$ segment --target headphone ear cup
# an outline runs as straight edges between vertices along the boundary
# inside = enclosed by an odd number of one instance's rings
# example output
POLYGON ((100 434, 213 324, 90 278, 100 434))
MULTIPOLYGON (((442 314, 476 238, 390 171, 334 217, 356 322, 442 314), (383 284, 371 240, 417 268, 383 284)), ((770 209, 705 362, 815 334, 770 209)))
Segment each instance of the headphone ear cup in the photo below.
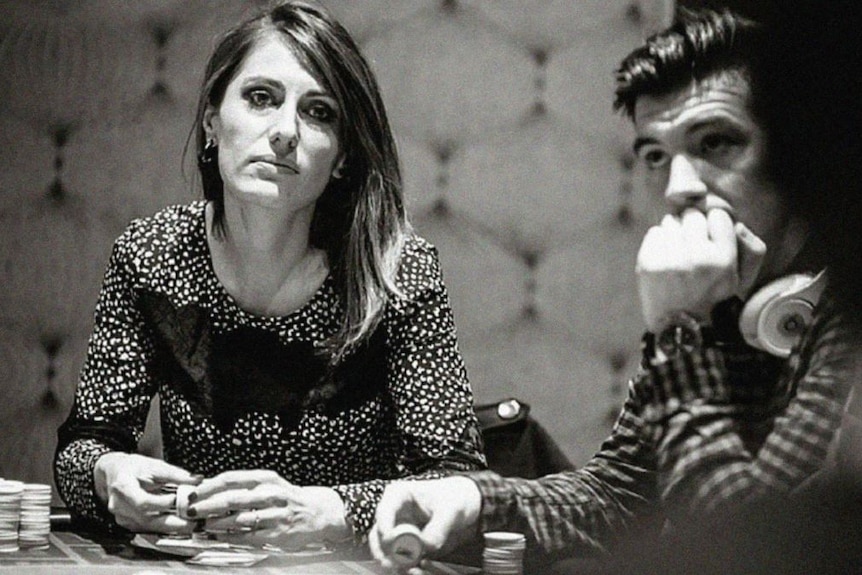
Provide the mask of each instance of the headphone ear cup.
POLYGON ((772 282, 760 290, 746 302, 739 319, 740 330, 746 342, 757 348, 779 357, 787 357, 812 321, 814 308, 824 287, 824 281, 819 281, 823 274, 814 277, 802 274, 788 276, 772 282))
POLYGON ((758 339, 765 351, 780 357, 788 357, 806 329, 811 324, 814 306, 810 302, 791 296, 780 296, 771 302, 760 315, 758 323, 758 339))

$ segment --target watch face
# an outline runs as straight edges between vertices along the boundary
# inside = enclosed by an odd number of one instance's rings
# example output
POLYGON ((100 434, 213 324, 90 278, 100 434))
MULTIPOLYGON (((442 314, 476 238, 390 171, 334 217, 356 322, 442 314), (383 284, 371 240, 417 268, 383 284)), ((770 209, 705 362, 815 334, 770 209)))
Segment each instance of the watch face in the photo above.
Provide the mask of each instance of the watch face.
POLYGON ((682 351, 691 352, 698 348, 702 345, 702 337, 696 323, 694 325, 675 323, 664 328, 657 337, 656 344, 666 355, 671 356, 679 355, 682 351))

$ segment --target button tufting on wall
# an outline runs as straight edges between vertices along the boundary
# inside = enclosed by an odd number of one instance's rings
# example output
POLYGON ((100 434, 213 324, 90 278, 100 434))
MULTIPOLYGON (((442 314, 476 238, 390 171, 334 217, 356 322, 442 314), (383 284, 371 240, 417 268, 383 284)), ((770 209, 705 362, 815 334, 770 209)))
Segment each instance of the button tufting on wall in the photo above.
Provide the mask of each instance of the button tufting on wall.
POLYGON ((640 23, 642 19, 642 15, 641 8, 636 1, 630 4, 626 9, 625 14, 626 18, 635 23, 640 23))
POLYGON ((170 97, 168 86, 163 76, 165 71, 166 59, 165 48, 173 32, 174 25, 164 22, 159 23, 154 23, 151 27, 151 33, 157 48, 157 53, 155 67, 155 77, 154 82, 150 90, 150 95, 157 98, 162 98, 169 99, 170 97))
POLYGON ((611 353, 609 357, 609 362, 611 369, 613 373, 621 373, 625 369, 627 362, 627 357, 626 352, 618 350, 611 353))
POLYGON ((50 359, 54 359, 61 350, 63 343, 62 337, 58 335, 50 335, 48 336, 43 336, 40 341, 42 347, 44 351, 50 359))
POLYGON ((524 306, 521 312, 521 319, 525 321, 532 322, 538 320, 539 312, 534 302, 527 302, 524 306))
POLYGON ((433 205, 431 211, 433 216, 441 218, 445 218, 449 216, 451 212, 451 209, 446 199, 441 197, 433 205))
POLYGON ((544 68, 547 63, 548 59, 548 50, 544 48, 534 48, 531 52, 533 59, 538 67, 544 68))
POLYGON ((47 411, 52 411, 57 409, 60 405, 60 403, 55 395, 51 389, 47 389, 42 396, 40 403, 41 408, 47 411))
POLYGON ((441 11, 446 12, 453 12, 458 9, 459 5, 457 0, 441 0, 440 7, 441 11))
POLYGON ((527 249, 523 249, 520 254, 527 267, 531 270, 535 270, 538 265, 540 261, 542 256, 541 252, 534 250, 527 249))
POLYGON ((531 112, 532 117, 540 117, 544 116, 547 112, 547 104, 543 101, 536 101, 533 105, 531 112))
POLYGON ((631 209, 629 205, 624 204, 618 207, 615 217, 616 223, 623 227, 630 227, 633 223, 633 217, 631 209))
POLYGON ((64 149, 73 130, 72 124, 67 123, 56 125, 52 130, 52 138, 55 149, 55 156, 53 164, 54 172, 54 178, 48 189, 48 197, 55 201, 60 201, 66 196, 66 191, 61 176, 64 165, 64 149))

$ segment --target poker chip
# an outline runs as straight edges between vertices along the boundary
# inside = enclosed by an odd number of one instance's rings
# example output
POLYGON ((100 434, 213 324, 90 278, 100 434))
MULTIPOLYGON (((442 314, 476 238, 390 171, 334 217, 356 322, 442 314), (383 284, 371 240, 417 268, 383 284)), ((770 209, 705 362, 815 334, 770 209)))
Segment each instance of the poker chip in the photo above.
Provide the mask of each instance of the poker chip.
POLYGON ((392 531, 392 541, 390 545, 390 551, 389 555, 398 566, 405 569, 418 565, 422 559, 424 552, 424 546, 419 528, 414 525, 405 523, 397 525, 392 531))
POLYGON ((524 534, 508 532, 488 532, 483 535, 484 540, 483 561, 483 575, 523 575, 523 559, 526 547, 526 539, 524 534))
POLYGON ((189 505, 189 495, 194 491, 195 487, 191 485, 181 484, 176 487, 176 513, 180 518, 189 519, 189 517, 187 513, 189 505))

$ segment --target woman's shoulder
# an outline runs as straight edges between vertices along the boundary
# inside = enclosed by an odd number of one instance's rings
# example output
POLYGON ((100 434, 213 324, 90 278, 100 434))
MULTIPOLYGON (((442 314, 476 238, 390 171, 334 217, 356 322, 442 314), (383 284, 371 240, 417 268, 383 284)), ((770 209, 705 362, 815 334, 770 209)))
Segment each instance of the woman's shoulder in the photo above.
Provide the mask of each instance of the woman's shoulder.
POLYGON ((436 289, 442 286, 442 272, 438 252, 435 246, 421 236, 410 234, 405 240, 401 253, 401 258, 396 282, 410 299, 419 293, 428 289, 436 289))
POLYGON ((145 269, 156 267, 166 258, 174 259, 178 252, 186 252, 205 241, 205 225, 204 215, 205 201, 197 201, 187 204, 169 206, 149 216, 133 219, 116 242, 116 250, 135 263, 137 267, 145 269))
POLYGON ((151 215, 133 219, 117 241, 130 247, 139 246, 150 246, 155 242, 163 244, 184 240, 187 236, 199 234, 204 216, 205 201, 196 201, 189 204, 168 206, 151 215))

